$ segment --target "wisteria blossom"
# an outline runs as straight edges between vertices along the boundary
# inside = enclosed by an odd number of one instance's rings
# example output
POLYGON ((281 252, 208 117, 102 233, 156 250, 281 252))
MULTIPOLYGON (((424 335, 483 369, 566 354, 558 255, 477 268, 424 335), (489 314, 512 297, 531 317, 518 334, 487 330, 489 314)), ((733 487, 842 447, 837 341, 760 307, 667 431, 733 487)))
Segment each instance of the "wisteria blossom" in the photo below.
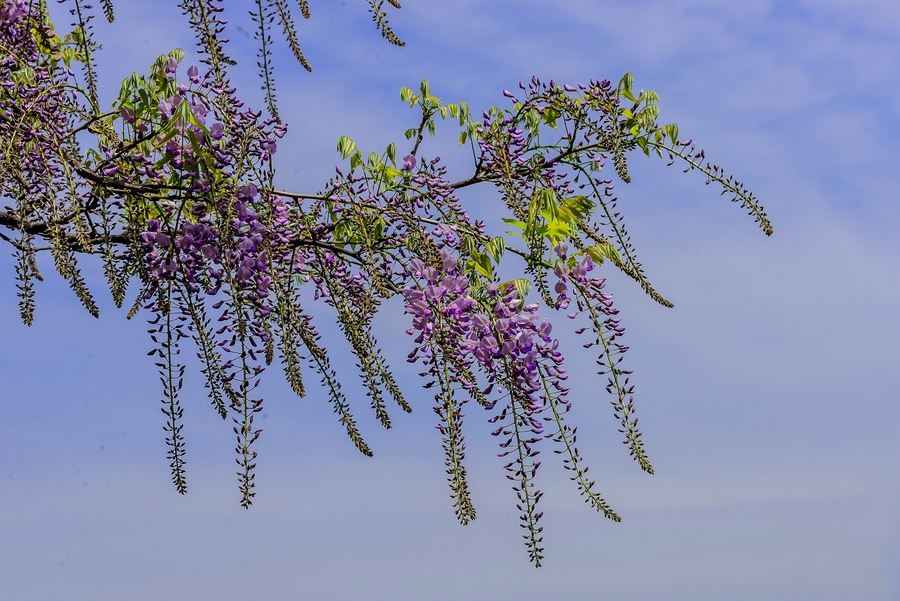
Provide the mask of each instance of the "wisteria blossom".
MULTIPOLYGON (((294 392, 305 396, 309 368, 318 376, 341 427, 361 453, 372 456, 329 355, 336 347, 352 355, 372 413, 385 428, 392 427, 391 406, 408 413, 421 405, 422 395, 402 392, 371 327, 385 300, 402 297, 409 362, 420 366, 442 443, 453 510, 463 525, 476 518, 475 497, 467 479, 464 418, 489 421, 513 491, 530 560, 539 566, 543 557, 539 473, 547 448, 560 456, 578 491, 592 507, 615 522, 621 519, 600 495, 576 446, 576 430, 565 418, 573 404, 559 331, 569 328, 586 337, 582 350, 595 356, 625 443, 641 470, 654 473, 637 424, 631 368, 626 363, 625 330, 603 272, 621 270, 661 305, 672 306, 649 282, 625 228, 615 182, 631 182, 627 160, 636 154, 666 158, 720 186, 770 235, 772 226, 754 196, 688 141, 680 141, 675 124, 659 125, 658 97, 651 91, 635 92, 632 75, 572 86, 533 78, 503 93, 504 105, 473 114, 465 102, 445 103, 422 81, 417 91, 403 87, 399 96, 414 112, 402 151, 392 142, 381 152, 363 152, 348 136, 338 139, 335 173, 316 193, 287 192, 277 185, 273 160, 288 129, 278 114, 271 60, 272 26, 280 28, 299 63, 310 70, 285 3, 262 1, 253 13, 266 112, 246 106, 229 80, 222 5, 215 0, 184 0, 181 5, 198 42, 199 63, 184 65, 185 51, 176 48, 124 80, 114 101, 99 98, 91 23, 96 9, 73 0, 64 0, 75 22, 73 32, 61 36, 52 25, 43 2, 0 0, 0 192, 0 237, 14 252, 21 319, 30 326, 35 318, 39 255, 45 252, 89 313, 100 314, 78 262, 101 261, 114 303, 148 319, 152 358, 160 374, 168 454, 177 491, 187 492, 187 459, 181 389, 188 367, 198 366, 215 412, 229 422, 235 437, 241 505, 249 508, 256 494, 261 379, 279 365, 294 392), (443 120, 474 153, 471 176, 452 182, 442 158, 428 155, 426 133, 434 134, 443 120), (484 183, 496 189, 503 217, 487 223, 473 217, 459 190, 484 183), (314 323, 323 313, 336 321, 345 341, 324 341, 314 323)), ((374 22, 388 42, 401 45, 380 2, 370 1, 374 22)), ((112 21, 112 4, 104 0, 99 8, 112 21)))

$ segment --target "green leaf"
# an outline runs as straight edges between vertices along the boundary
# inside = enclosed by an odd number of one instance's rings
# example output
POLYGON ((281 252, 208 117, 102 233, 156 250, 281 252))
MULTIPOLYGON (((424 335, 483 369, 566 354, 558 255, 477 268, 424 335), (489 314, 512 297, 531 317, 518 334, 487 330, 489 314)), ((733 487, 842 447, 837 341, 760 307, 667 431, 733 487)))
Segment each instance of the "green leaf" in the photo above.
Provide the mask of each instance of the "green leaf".
POLYGON ((144 113, 150 105, 150 97, 147 90, 141 87, 138 91, 138 95, 139 95, 142 107, 141 113, 144 113))
POLYGON ((502 237, 495 237, 485 244, 485 251, 492 256, 499 265, 500 257, 505 253, 505 239, 502 237))
POLYGON ((160 131, 160 134, 153 140, 157 148, 161 148, 179 131, 173 125, 174 120, 170 120, 160 131))
POLYGON ((385 221, 379 218, 375 222, 372 229, 372 233, 371 238, 376 239, 376 240, 381 238, 384 232, 385 228, 385 221))
POLYGON ((392 183, 398 178, 403 178, 403 172, 393 167, 387 166, 383 171, 383 177, 384 181, 392 183))
POLYGON ((523 278, 517 278, 515 279, 504 283, 503 286, 506 286, 510 284, 514 285, 516 289, 520 299, 524 299, 530 291, 532 285, 530 280, 523 278))
MULTIPOLYGON (((197 134, 192 130, 187 130, 187 137, 194 153, 199 160, 201 153, 201 148, 199 142, 197 138, 197 134)), ((204 163, 201 159, 198 162, 202 169, 204 163)), ((191 113, 192 121, 196 121, 193 117, 191 113)), ((199 125, 199 123, 194 123, 194 125, 199 125)))
POLYGON ((469 109, 468 105, 466 101, 461 101, 459 104, 459 125, 464 125, 469 115, 469 109))
POLYGON ((659 114, 659 108, 656 104, 651 104, 646 106, 640 113, 639 120, 644 128, 648 128, 654 124, 659 114))
POLYGON ((118 99, 110 106, 115 107, 120 106, 132 98, 132 89, 134 85, 133 81, 136 77, 136 73, 133 73, 131 77, 123 79, 121 84, 118 99))
POLYGON ((521 221, 515 219, 509 218, 502 218, 502 221, 519 229, 524 231, 528 228, 527 224, 521 221))
POLYGON ((338 141, 337 146, 337 150, 341 155, 344 160, 352 154, 352 153, 357 152, 357 148, 355 142, 346 136, 341 136, 338 141))
POLYGON ((671 139, 673 145, 678 145, 678 136, 679 130, 677 124, 672 123, 664 126, 662 128, 663 133, 671 139))
POLYGON ((459 139, 459 145, 464 145, 467 139, 467 132, 463 130, 460 134, 459 139))
POLYGON ((396 144, 392 142, 387 146, 386 153, 388 159, 392 164, 396 165, 396 144))
POLYGON ((470 236, 464 236, 462 240, 463 247, 468 255, 473 256, 478 254, 477 245, 474 239, 470 236))
POLYGON ((175 155, 171 153, 166 153, 161 159, 154 164, 154 169, 158 169, 163 166, 167 164, 175 158, 175 155))
POLYGON ((556 245, 567 237, 574 237, 576 234, 568 224, 562 221, 548 218, 547 224, 537 228, 536 233, 551 242, 551 244, 556 245))
POLYGON ((542 117, 544 122, 553 129, 558 129, 557 122, 560 115, 559 112, 551 108, 548 108, 544 110, 542 117))
POLYGON ((10 78, 13 82, 20 83, 29 83, 33 81, 35 74, 35 70, 31 67, 27 67, 17 71, 15 71, 10 74, 10 78))
POLYGON ((615 263, 621 263, 621 257, 615 247, 608 242, 603 242, 586 248, 578 254, 585 254, 591 257, 596 264, 602 264, 605 259, 609 259, 615 263))
POLYGON ((649 149, 646 137, 641 136, 636 138, 635 137, 635 141, 645 154, 649 157, 649 149))
POLYGON ((632 72, 626 72, 621 79, 619 85, 619 94, 633 102, 638 102, 632 92, 633 82, 634 78, 632 72))
POLYGON ((475 266, 478 271, 488 278, 492 278, 493 276, 491 266, 490 257, 486 254, 481 254, 476 257, 472 256, 475 262, 475 266))
POLYGON ((561 212, 565 211, 571 214, 577 219, 582 219, 590 215, 596 206, 596 203, 586 196, 581 195, 577 195, 562 200, 560 204, 561 212))
POLYGON ((534 222, 538 214, 543 214, 545 210, 550 218, 555 219, 559 219, 558 210, 558 206, 556 200, 556 193, 550 188, 541 188, 535 191, 535 192, 529 207, 529 221, 534 222))
POLYGON ((65 48, 60 53, 60 57, 63 61, 67 67, 71 67, 71 63, 77 59, 77 54, 74 48, 65 48))

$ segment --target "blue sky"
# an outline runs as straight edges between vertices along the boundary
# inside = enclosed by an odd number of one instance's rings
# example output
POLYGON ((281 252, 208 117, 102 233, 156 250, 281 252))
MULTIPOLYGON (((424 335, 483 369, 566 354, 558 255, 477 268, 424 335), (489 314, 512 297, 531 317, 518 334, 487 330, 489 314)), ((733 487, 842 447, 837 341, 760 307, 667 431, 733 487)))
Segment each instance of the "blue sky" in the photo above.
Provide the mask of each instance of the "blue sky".
MULTIPOLYGON (((900 600, 900 249, 900 85, 900 4, 890 0, 722 1, 455 1, 450 13, 436 2, 412 1, 391 16, 406 48, 392 48, 375 33, 362 2, 311 2, 313 20, 299 23, 302 46, 316 70, 307 75, 283 49, 276 58, 280 109, 291 130, 279 148, 279 179, 285 188, 315 192, 333 172, 336 138, 348 134, 365 150, 381 150, 417 120, 396 94, 426 76, 444 100, 466 99, 475 111, 504 102, 500 91, 534 75, 570 83, 634 73, 636 84, 661 95, 661 114, 755 191, 774 221, 775 235, 767 240, 747 217, 697 177, 653 160, 632 159, 633 184, 618 186, 622 210, 648 275, 676 307, 663 310, 615 272, 608 276, 627 331, 641 423, 657 475, 644 475, 626 455, 590 357, 568 337, 579 445, 600 488, 625 521, 616 525, 589 511, 553 460, 543 466, 546 567, 532 569, 520 541, 514 501, 484 419, 473 409, 468 416, 469 472, 479 519, 465 528, 454 523, 430 398, 404 360, 409 346, 400 304, 389 303, 376 329, 416 410, 410 417, 395 411, 393 430, 384 433, 358 397, 357 418, 377 456, 366 460, 347 441, 320 390, 296 399, 274 369, 268 373, 256 503, 249 512, 239 508, 230 427, 213 414, 195 371, 190 371, 185 394, 189 494, 180 498, 169 482, 156 377, 143 320, 126 321, 104 293, 99 266, 86 261, 103 312, 99 322, 87 315, 45 260, 34 328, 18 323, 11 257, 0 255, 0 569, 4 599, 310 599, 593 598, 679 600, 748 599, 900 600)), ((120 79, 175 46, 193 47, 175 5, 119 0, 115 25, 96 23, 109 99, 120 79)), ((262 107, 251 41, 231 28, 237 80, 251 104, 262 107)), ((423 151, 445 157, 453 175, 466 176, 471 161, 448 123, 423 151)), ((319 326, 334 342, 334 360, 347 389, 363 395, 327 311, 320 310, 319 326)), ((498 199, 488 186, 465 192, 464 202, 489 212, 498 199)), ((240 11, 231 12, 232 24, 251 30, 240 11)))

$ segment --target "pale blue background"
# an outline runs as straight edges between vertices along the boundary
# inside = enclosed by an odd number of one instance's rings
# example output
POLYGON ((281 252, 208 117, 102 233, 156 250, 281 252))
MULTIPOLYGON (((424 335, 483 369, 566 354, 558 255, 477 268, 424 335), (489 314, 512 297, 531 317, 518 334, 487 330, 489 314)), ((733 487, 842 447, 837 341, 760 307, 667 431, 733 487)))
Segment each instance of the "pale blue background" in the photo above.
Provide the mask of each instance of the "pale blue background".
MULTIPOLYGON (((410 417, 394 411, 395 430, 384 433, 371 416, 344 346, 336 342, 333 357, 376 458, 364 459, 345 438, 311 372, 309 398, 294 399, 275 368, 268 372, 255 505, 249 512, 238 507, 231 427, 216 418, 190 369, 185 394, 189 495, 180 498, 169 482, 156 376, 143 320, 128 322, 107 298, 97 264, 86 261, 104 316, 96 322, 83 311, 45 258, 36 323, 30 330, 18 323, 10 254, 0 255, 0 595, 4 600, 311 599, 429 599, 900 600, 900 238, 900 3, 893 0, 719 1, 453 1, 450 9, 414 0, 390 17, 407 48, 392 48, 373 30, 363 2, 312 1, 313 21, 298 21, 301 42, 316 71, 306 75, 280 45, 277 66, 280 107, 292 130, 279 148, 280 182, 288 188, 315 192, 336 165, 335 139, 346 133, 366 151, 380 150, 418 120, 397 98, 397 89, 428 77, 436 94, 447 100, 467 99, 477 114, 532 74, 572 83, 635 72, 636 86, 655 89, 661 97, 661 122, 673 122, 754 190, 770 212, 776 231, 771 240, 700 178, 654 160, 631 160, 635 184, 619 186, 622 209, 651 280, 677 307, 662 310, 623 277, 609 275, 627 331, 641 423, 658 475, 646 476, 628 459, 591 359, 568 336, 579 443, 605 496, 625 519, 616 525, 589 511, 549 452, 542 471, 546 566, 536 571, 527 562, 514 505, 483 413, 468 411, 469 468, 479 520, 465 528, 453 520, 431 399, 404 360, 410 344, 398 303, 389 304, 376 328, 417 411, 410 417)), ((96 21, 107 99, 121 78, 176 45, 192 45, 174 3, 118 1, 115 26, 96 21)), ((253 105, 261 106, 252 40, 230 27, 236 79, 253 105)), ((445 156, 454 177, 468 174, 467 150, 455 147, 456 129, 448 123, 423 152, 445 156)), ((487 187, 465 192, 465 201, 489 215, 497 197, 487 187)), ((236 2, 228 2, 232 24, 252 29, 236 2)), ((319 308, 322 331, 336 341, 331 316, 319 308)))

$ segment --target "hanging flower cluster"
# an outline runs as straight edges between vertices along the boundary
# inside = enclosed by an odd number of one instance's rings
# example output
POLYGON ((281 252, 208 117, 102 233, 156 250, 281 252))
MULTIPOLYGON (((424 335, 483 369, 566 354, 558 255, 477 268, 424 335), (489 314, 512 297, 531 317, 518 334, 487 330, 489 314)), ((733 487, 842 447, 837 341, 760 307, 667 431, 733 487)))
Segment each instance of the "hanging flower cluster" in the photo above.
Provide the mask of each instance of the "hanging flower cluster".
MULTIPOLYGON (((249 508, 255 495, 260 378, 276 362, 297 395, 306 395, 305 364, 317 374, 341 426, 362 454, 371 455, 328 355, 334 341, 324 343, 303 303, 325 306, 341 328, 376 420, 390 428, 389 400, 408 413, 415 404, 404 396, 371 329, 384 300, 402 295, 412 343, 408 361, 422 365, 426 389, 432 389, 454 510, 463 525, 477 516, 465 469, 464 408, 471 403, 485 409, 516 496, 530 560, 539 566, 543 556, 537 475, 548 441, 588 503, 613 521, 621 519, 598 493, 576 445, 575 428, 564 419, 571 406, 562 347, 552 328, 572 322, 595 354, 628 450, 644 471, 653 473, 637 424, 631 370, 624 367, 624 331, 600 270, 611 267, 626 273, 660 304, 671 306, 648 282, 619 212, 613 179, 630 182, 626 157, 635 150, 681 162, 722 186, 770 235, 772 227, 753 195, 688 142, 679 142, 675 124, 658 126, 658 99, 652 91, 635 94, 630 73, 615 86, 606 80, 573 87, 534 79, 504 94, 512 106, 490 108, 474 121, 467 105, 442 103, 424 80, 417 92, 404 87, 400 98, 418 113, 419 125, 406 131, 409 148, 399 157, 396 143, 365 156, 350 138, 340 137, 336 148, 345 162, 318 193, 293 193, 276 188, 273 158, 288 127, 279 120, 271 77, 269 28, 277 19, 294 54, 307 69, 285 3, 261 1, 254 16, 269 116, 244 106, 229 81, 221 5, 211 0, 184 0, 181 5, 198 40, 201 63, 182 70, 183 50, 160 56, 146 75, 133 74, 124 81, 110 111, 102 112, 97 98, 89 7, 73 0, 74 32, 62 38, 55 34, 42 3, 0 0, 0 194, 8 204, 0 214, 0 238, 14 248, 22 320, 32 324, 38 254, 48 249, 58 270, 90 313, 99 314, 75 259, 88 252, 100 256, 114 303, 123 305, 130 282, 139 285, 128 318, 144 310, 163 387, 162 401, 173 480, 178 492, 187 492, 181 388, 187 365, 180 357, 185 343, 194 347, 213 409, 234 428, 241 504, 249 508), (436 133, 438 117, 456 122, 476 158, 472 176, 453 183, 441 158, 422 155, 425 132, 436 133), (495 185, 505 208, 502 224, 472 219, 458 191, 484 182, 495 185), (501 278, 514 269, 520 277, 501 278)), ((370 1, 374 21, 388 41, 402 45, 390 28, 380 0, 370 1)), ((112 6, 105 0, 102 12, 112 21, 112 6)))

